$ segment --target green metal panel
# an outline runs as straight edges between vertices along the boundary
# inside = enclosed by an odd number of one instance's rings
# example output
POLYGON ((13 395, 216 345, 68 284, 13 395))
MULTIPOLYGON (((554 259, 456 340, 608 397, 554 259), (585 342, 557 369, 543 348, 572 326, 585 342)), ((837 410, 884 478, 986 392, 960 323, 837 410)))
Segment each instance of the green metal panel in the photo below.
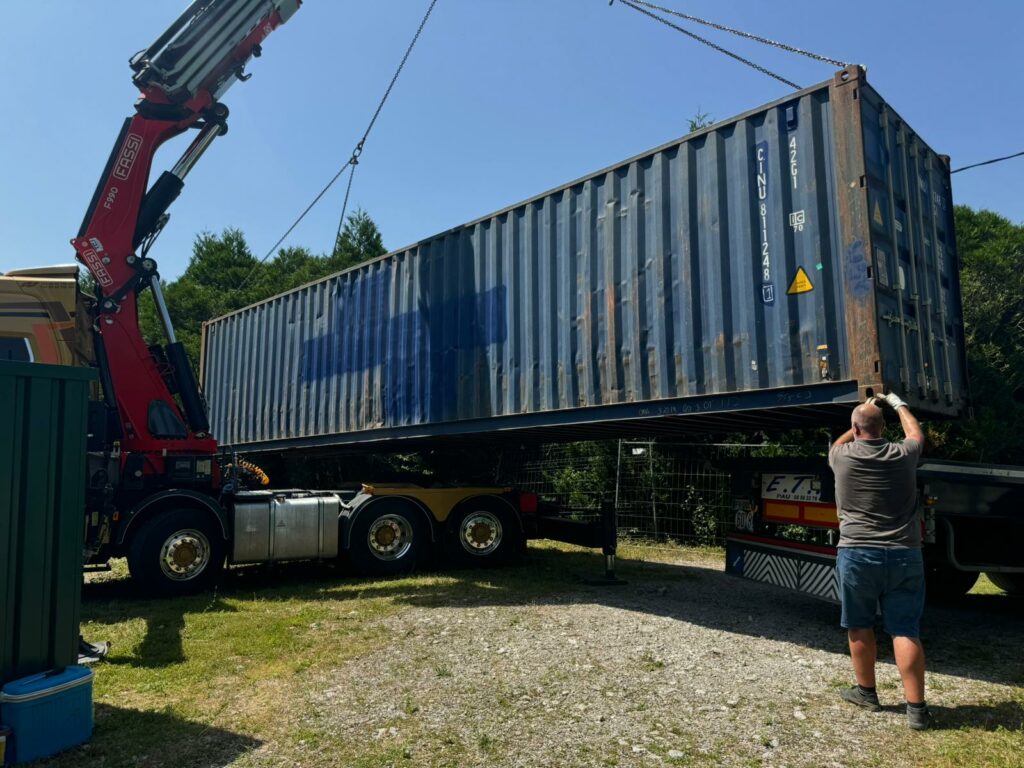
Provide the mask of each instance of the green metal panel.
POLYGON ((0 417, 0 625, 0 682, 76 662, 80 614, 84 517, 85 458, 89 385, 95 376, 91 369, 23 363, 0 362, 0 405, 7 414, 0 417))

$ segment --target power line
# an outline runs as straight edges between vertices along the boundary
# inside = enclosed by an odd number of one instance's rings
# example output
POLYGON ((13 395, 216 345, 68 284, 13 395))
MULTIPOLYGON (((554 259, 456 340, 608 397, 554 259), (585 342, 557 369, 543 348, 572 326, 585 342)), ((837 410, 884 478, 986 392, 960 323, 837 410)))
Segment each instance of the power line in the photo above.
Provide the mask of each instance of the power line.
POLYGON ((961 167, 951 171, 952 174, 967 170, 1000 162, 1022 156, 1024 156, 1024 150, 1010 155, 995 158, 961 167))
POLYGON ((338 228, 338 235, 342 230, 355 168, 358 163, 366 141, 409 58, 438 0, 432 0, 373 114, 361 138, 347 161, 334 175, 306 207, 286 231, 258 262, 235 291, 240 290, 249 282, 259 265, 264 263, 269 258, 334 184, 347 168, 351 168, 350 176, 338 228))

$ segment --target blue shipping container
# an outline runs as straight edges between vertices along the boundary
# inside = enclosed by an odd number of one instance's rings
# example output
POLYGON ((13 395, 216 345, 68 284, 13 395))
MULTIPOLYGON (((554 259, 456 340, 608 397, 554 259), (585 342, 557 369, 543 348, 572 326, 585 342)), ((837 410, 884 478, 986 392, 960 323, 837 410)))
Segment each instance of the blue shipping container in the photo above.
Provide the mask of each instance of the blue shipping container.
POLYGON ((659 427, 755 430, 846 418, 849 404, 882 389, 900 392, 923 416, 956 417, 966 405, 966 377, 948 159, 936 155, 867 84, 862 70, 851 66, 832 80, 685 137, 585 178, 352 269, 214 320, 205 326, 202 375, 217 439, 246 450, 299 448, 512 431, 551 437, 651 431, 659 427))

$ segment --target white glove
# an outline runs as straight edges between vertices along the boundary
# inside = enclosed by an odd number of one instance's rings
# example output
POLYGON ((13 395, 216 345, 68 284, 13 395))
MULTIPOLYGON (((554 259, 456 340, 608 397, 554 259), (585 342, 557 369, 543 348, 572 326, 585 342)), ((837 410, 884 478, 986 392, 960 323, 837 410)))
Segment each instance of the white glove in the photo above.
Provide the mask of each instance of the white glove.
POLYGON ((894 393, 891 392, 883 396, 884 401, 894 410, 898 410, 901 407, 906 407, 907 403, 894 393))

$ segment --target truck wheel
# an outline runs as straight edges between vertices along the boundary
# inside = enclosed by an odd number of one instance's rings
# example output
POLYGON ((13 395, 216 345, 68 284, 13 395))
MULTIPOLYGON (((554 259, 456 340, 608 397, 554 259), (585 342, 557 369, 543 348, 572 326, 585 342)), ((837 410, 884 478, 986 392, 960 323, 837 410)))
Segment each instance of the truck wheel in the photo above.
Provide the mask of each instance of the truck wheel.
POLYGON ((127 557, 131 575, 145 593, 154 596, 178 596, 202 591, 212 586, 222 570, 225 557, 225 544, 219 528, 209 515, 200 511, 186 508, 165 511, 148 521, 136 532, 129 546, 127 557))
POLYGON ((500 501, 481 499, 470 501, 453 512, 446 524, 445 549, 449 562, 466 567, 483 567, 506 564, 522 553, 524 541, 518 520, 513 512, 500 501))
POLYGON ((975 584, 979 576, 978 572, 963 571, 945 564, 930 567, 926 566, 926 591, 929 598, 940 601, 945 600, 953 600, 964 597, 975 584))
POLYGON ((363 575, 381 576, 408 573, 417 566, 427 547, 428 535, 422 514, 408 502, 400 499, 380 499, 369 504, 356 518, 352 526, 349 549, 349 557, 356 572, 363 575))
POLYGON ((986 574, 995 586, 1005 591, 1008 595, 1017 597, 1024 596, 1024 574, 1020 573, 992 572, 986 574))

